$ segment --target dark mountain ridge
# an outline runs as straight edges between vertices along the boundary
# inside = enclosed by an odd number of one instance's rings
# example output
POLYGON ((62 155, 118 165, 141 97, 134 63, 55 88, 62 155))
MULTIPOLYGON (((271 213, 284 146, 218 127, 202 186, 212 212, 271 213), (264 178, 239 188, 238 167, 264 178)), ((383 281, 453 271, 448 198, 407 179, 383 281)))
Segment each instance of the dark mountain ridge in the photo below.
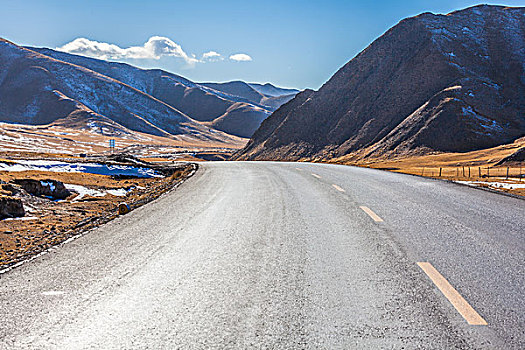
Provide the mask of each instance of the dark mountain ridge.
POLYGON ((197 121, 212 124, 215 119, 228 119, 232 113, 242 116, 242 120, 247 121, 244 126, 230 123, 234 128, 223 127, 218 130, 244 137, 250 137, 260 124, 277 106, 265 106, 241 95, 230 94, 225 91, 215 90, 203 84, 196 83, 175 74, 158 69, 142 69, 123 63, 106 61, 57 51, 47 48, 34 48, 29 49, 59 60, 84 67, 127 84, 177 109, 197 121))
POLYGON ((262 100, 265 96, 254 89, 248 84, 242 81, 230 81, 232 82, 218 83, 201 83, 201 84, 214 90, 218 91, 234 96, 242 97, 248 100, 253 103, 260 105, 262 100))
POLYGON ((433 152, 462 152, 491 147, 511 142, 525 134, 525 9, 482 5, 444 15, 424 14, 403 20, 384 34, 339 70, 319 91, 300 94, 277 110, 264 122, 246 147, 237 156, 241 159, 278 159, 331 158, 365 150, 368 156, 433 152))
POLYGON ((0 117, 2 121, 29 124, 47 124, 66 117, 74 113, 77 117, 81 114, 88 119, 111 121, 128 129, 163 136, 174 135, 187 132, 204 135, 209 133, 207 128, 197 123, 179 111, 132 87, 83 67, 61 61, 18 46, 6 40, 0 40, 0 61, 3 69, 0 75, 0 117))
POLYGON ((256 90, 260 93, 266 96, 271 97, 278 97, 288 95, 294 95, 300 92, 299 90, 295 89, 277 87, 270 83, 261 84, 255 83, 248 83, 252 88, 256 90))
POLYGON ((214 90, 222 92, 232 96, 236 96, 245 99, 254 104, 272 112, 285 103, 292 99, 300 91, 292 89, 286 89, 278 88, 268 83, 264 85, 247 83, 240 81, 230 81, 232 82, 218 83, 200 83, 201 86, 205 86, 214 90))

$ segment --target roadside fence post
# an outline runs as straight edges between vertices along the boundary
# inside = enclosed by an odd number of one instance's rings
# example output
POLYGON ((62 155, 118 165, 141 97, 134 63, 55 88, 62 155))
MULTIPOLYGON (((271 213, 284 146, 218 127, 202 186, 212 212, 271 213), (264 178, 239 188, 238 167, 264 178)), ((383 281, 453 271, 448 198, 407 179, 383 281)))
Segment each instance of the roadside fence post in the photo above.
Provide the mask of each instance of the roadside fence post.
POLYGON ((442 169, 440 166, 439 171, 439 177, 441 177, 442 173, 442 169))
POLYGON ((481 177, 481 167, 478 167, 479 177, 480 179, 481 177))
POLYGON ((509 167, 507 167, 506 175, 506 179, 510 178, 509 177, 509 167))

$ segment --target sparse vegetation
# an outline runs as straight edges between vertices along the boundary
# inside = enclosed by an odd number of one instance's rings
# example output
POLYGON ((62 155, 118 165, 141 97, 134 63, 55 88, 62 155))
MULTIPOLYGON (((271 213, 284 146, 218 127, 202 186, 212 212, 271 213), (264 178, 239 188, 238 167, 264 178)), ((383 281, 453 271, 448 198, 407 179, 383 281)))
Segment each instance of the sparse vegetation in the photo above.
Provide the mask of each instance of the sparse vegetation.
POLYGON ((113 178, 109 176, 80 173, 52 172, 42 171, 0 172, 0 179, 3 183, 1 192, 4 197, 8 195, 23 203, 26 209, 24 217, 0 220, 0 267, 5 267, 38 253, 54 245, 59 244, 67 239, 115 218, 118 214, 118 204, 124 201, 129 205, 132 210, 145 204, 158 197, 175 186, 190 175, 196 168, 196 164, 173 165, 173 169, 168 176, 160 178, 113 178), (31 194, 15 183, 17 179, 44 181, 52 178, 56 181, 94 191, 83 195, 74 192, 64 200, 56 200, 41 196, 31 194))
POLYGON ((361 166, 409 174, 455 181, 473 181, 486 183, 479 183, 477 187, 484 187, 519 195, 525 196, 525 190, 519 186, 505 186, 501 186, 502 182, 510 184, 525 184, 525 163, 516 161, 502 162, 502 160, 514 154, 525 146, 525 138, 521 138, 512 143, 492 148, 464 153, 439 153, 427 155, 407 155, 395 157, 387 156, 372 158, 362 156, 363 153, 356 153, 328 161, 335 163, 361 166))

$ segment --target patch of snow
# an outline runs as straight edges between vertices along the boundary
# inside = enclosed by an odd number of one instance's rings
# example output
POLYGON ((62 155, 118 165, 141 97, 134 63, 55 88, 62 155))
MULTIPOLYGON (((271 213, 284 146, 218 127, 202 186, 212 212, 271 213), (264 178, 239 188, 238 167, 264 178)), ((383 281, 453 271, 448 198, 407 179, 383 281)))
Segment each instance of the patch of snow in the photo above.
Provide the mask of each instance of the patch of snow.
POLYGON ((23 217, 7 218, 3 220, 5 221, 21 221, 36 220, 40 218, 33 216, 28 216, 27 217, 23 217))
MULTIPOLYGON (((523 19, 516 16, 508 16, 507 21, 505 28, 504 34, 509 43, 512 48, 512 50, 519 58, 521 62, 523 70, 525 70, 525 43, 524 34, 520 23, 523 19)), ((525 73, 524 72, 521 77, 525 77, 525 73)))
POLYGON ((132 190, 127 190, 123 188, 119 188, 121 189, 111 189, 107 190, 107 194, 108 193, 115 196, 125 196, 132 190))
POLYGON ((55 186, 52 182, 40 181, 40 182, 43 187, 49 187, 51 191, 54 191, 55 190, 55 186))
POLYGON ((446 28, 444 27, 440 27, 442 28, 435 28, 431 29, 432 34, 441 35, 445 37, 449 36, 452 37, 457 37, 457 35, 451 32, 446 28))
POLYGON ((452 51, 451 43, 458 41, 465 43, 464 47, 473 53, 481 53, 486 55, 488 51, 488 47, 486 37, 485 20, 482 15, 477 15, 474 11, 474 15, 467 15, 459 13, 453 14, 449 16, 422 16, 420 19, 432 34, 432 40, 443 54, 446 55, 452 51))
POLYGON ((31 103, 27 105, 25 110, 24 113, 24 117, 28 118, 29 120, 33 120, 33 119, 38 113, 40 109, 39 108, 37 97, 35 97, 31 103))
POLYGON ((86 173, 113 176, 130 176, 146 178, 157 177, 163 177, 154 170, 149 168, 136 167, 120 165, 110 165, 95 163, 69 163, 56 161, 36 160, 20 160, 15 164, 0 162, 0 171, 13 171, 18 172, 23 171, 34 170, 58 172, 63 172, 86 173))
POLYGON ((76 136, 81 134, 79 133, 67 132, 63 132, 51 130, 44 130, 43 132, 47 134, 53 134, 59 136, 76 136))
POLYGON ((459 69, 457 70, 464 71, 464 68, 458 64, 454 62, 449 61, 448 64, 453 66, 457 68, 459 69))
POLYGON ((74 201, 77 201, 83 198, 84 196, 89 195, 95 197, 102 197, 106 195, 106 193, 93 189, 88 188, 81 185, 69 184, 64 184, 65 188, 69 190, 78 193, 78 196, 74 198, 74 201))
POLYGON ((492 120, 483 116, 482 116, 475 112, 471 106, 466 106, 468 107, 462 107, 462 111, 465 116, 474 118, 478 120, 480 126, 487 131, 489 135, 491 131, 499 133, 503 131, 503 128, 494 120, 492 120))
POLYGON ((523 189, 525 188, 525 184, 524 183, 520 184, 513 183, 499 182, 477 181, 456 181, 454 182, 465 184, 471 186, 477 187, 481 185, 485 185, 496 189, 500 188, 503 189, 523 189))
POLYGON ((474 8, 473 7, 472 12, 478 15, 482 15, 482 13, 478 8, 474 8))
POLYGON ((501 88, 502 87, 498 85, 498 84, 490 82, 491 83, 487 82, 483 82, 483 84, 489 87, 496 89, 496 90, 500 90, 501 88))

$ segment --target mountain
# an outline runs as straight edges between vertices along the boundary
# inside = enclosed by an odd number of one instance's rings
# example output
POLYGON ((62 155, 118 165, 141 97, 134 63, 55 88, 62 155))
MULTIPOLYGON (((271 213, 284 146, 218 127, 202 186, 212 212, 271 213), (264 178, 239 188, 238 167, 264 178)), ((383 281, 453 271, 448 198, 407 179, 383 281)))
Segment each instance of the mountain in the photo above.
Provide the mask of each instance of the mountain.
POLYGON ((0 72, 0 120, 13 123, 38 125, 56 122, 65 123, 69 120, 72 124, 81 125, 87 128, 97 127, 103 124, 118 133, 125 133, 129 130, 167 137, 175 135, 188 134, 200 140, 221 141, 231 139, 229 135, 211 129, 195 121, 171 106, 121 82, 83 67, 58 60, 18 46, 0 38, 0 61, 2 68, 0 72))
POLYGON ((273 111, 277 110, 278 108, 292 99, 297 95, 296 93, 292 93, 292 94, 277 96, 266 96, 261 100, 261 104, 273 111))
POLYGON ((242 81, 230 81, 232 82, 218 83, 204 83, 200 84, 215 90, 231 95, 241 97, 255 104, 260 105, 261 101, 266 97, 256 90, 252 88, 249 84, 242 81))
POLYGON ((290 89, 277 87, 271 84, 271 83, 262 84, 252 83, 247 84, 249 85, 254 89, 263 95, 267 96, 268 97, 278 97, 286 95, 296 95, 300 91, 296 89, 290 89))
MULTIPOLYGON (((279 103, 270 102, 268 107, 258 103, 263 97, 253 100, 240 94, 230 93, 228 91, 216 90, 203 84, 196 83, 177 75, 158 69, 141 69, 127 64, 107 61, 61 52, 46 48, 27 47, 31 50, 59 60, 81 66, 124 83, 157 99, 171 106, 197 121, 205 122, 227 133, 242 137, 250 137, 264 119, 268 117, 272 111, 279 107, 279 103), (233 115, 238 116, 233 119, 246 121, 246 124, 237 124, 233 121, 227 121, 233 115)), ((245 85, 257 95, 258 91, 251 89, 246 83, 238 82, 245 85)))
POLYGON ((292 99, 300 91, 293 89, 285 89, 276 87, 268 83, 264 85, 247 83, 240 81, 230 81, 232 82, 218 83, 204 83, 200 84, 215 90, 234 96, 240 97, 247 100, 256 105, 271 111, 273 112, 283 104, 292 99))
POLYGON ((525 134, 525 8, 515 8, 481 5, 443 15, 427 13, 401 21, 345 65, 316 92, 305 91, 277 110, 261 125, 245 148, 237 155, 237 159, 328 159, 360 152, 366 157, 435 152, 464 152, 492 147, 511 142, 525 134))

